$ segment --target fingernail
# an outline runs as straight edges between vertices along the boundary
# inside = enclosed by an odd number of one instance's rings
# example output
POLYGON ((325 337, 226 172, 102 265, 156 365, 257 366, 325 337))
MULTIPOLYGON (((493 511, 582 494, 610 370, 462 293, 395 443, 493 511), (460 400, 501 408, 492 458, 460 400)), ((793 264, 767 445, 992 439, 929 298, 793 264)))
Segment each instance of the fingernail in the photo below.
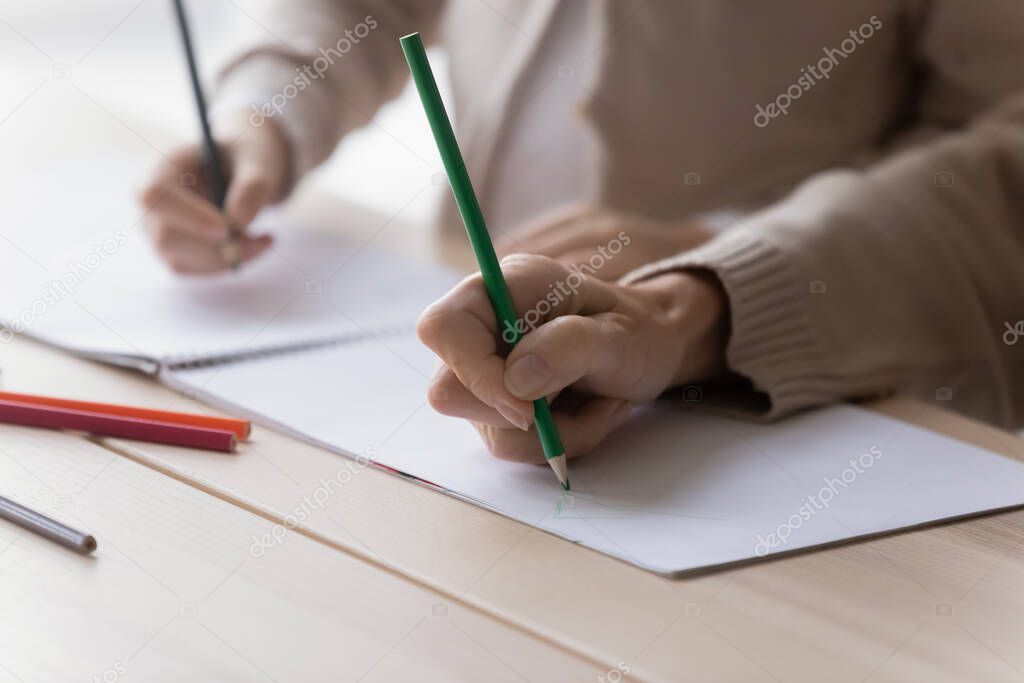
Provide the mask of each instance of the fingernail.
POLYGON ((509 403, 501 401, 497 404, 496 408, 501 415, 512 424, 524 431, 528 430, 530 426, 530 419, 521 413, 509 403))
POLYGON ((517 360, 505 371, 505 383, 510 392, 519 397, 526 397, 536 395, 538 391, 545 387, 551 376, 551 369, 545 360, 535 354, 527 354, 517 360))

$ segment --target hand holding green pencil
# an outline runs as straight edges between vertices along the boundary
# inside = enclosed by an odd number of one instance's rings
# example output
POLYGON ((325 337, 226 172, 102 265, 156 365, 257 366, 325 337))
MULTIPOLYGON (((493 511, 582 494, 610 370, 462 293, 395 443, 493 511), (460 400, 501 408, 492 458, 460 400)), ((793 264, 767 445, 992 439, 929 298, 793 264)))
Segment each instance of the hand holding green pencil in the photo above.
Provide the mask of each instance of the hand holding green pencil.
MULTIPOLYGON (((514 330, 517 317, 466 168, 449 120, 441 100, 419 33, 402 37, 401 44, 443 161, 493 307, 504 328, 514 330)), ((570 487, 565 460, 565 452, 545 398, 538 398, 534 403, 536 423, 545 455, 561 484, 567 491, 570 487)), ((518 341, 519 335, 514 332, 508 342, 512 346, 518 341)))
POLYGON ((571 456, 591 450, 630 416, 631 402, 651 400, 670 386, 709 377, 721 371, 725 333, 725 299, 717 280, 709 274, 669 273, 633 286, 621 286, 584 277, 549 258, 520 254, 498 263, 475 195, 417 33, 401 40, 481 271, 461 284, 423 313, 418 329, 421 340, 445 362, 431 389, 431 403, 438 411, 472 420, 496 457, 525 461, 548 460, 565 487, 563 438, 571 456), (585 396, 571 412, 552 413, 546 398, 568 388, 582 391, 585 396), (538 435, 528 433, 532 423, 538 435))

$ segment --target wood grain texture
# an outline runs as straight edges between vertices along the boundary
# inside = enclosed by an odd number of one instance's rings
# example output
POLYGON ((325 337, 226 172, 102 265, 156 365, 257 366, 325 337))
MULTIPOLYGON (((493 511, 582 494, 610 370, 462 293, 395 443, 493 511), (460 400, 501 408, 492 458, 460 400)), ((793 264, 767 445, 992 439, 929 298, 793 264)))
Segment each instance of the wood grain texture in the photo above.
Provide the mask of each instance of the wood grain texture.
MULTIPOLYGON (((625 681, 994 682, 1024 681, 1024 512, 1002 514, 675 581, 660 578, 378 471, 362 471, 303 526, 257 560, 248 556, 252 533, 265 534, 343 462, 339 457, 257 427, 253 441, 235 456, 129 443, 113 444, 146 467, 108 450, 64 447, 32 462, 17 459, 9 431, 0 432, 0 486, 97 532, 101 546, 95 558, 81 558, 0 522, 0 683, 91 680, 122 662, 126 681, 356 680, 463 680, 594 681, 623 662, 631 670, 625 681), (435 594, 449 604, 447 621, 432 615, 435 594), (600 664, 595 670, 566 652, 576 652, 600 664), (196 604, 194 617, 181 613, 183 602, 196 604)), ((3 179, 15 192, 5 215, 9 223, 38 226, 19 245, 40 256, 84 226, 66 222, 66 206, 51 202, 53 181, 80 186, 73 196, 89 226, 128 227, 109 188, 136 186, 173 146, 161 108, 136 112, 148 100, 118 80, 99 98, 119 113, 117 121, 71 88, 45 87, 12 124, 3 179), (65 159, 116 159, 97 174, 94 162, 57 173, 65 159)), ((148 379, 64 356, 24 341, 0 346, 5 388, 182 410, 203 408, 148 379)), ((427 232, 307 191, 291 202, 295 216, 323 225, 346 225, 356 238, 418 258, 439 258, 466 268, 473 263, 457 230, 450 245, 430 241, 427 232)), ((879 410, 1008 455, 1024 458, 1024 440, 917 403, 886 400, 879 410)), ((411 200, 403 218, 428 201, 426 191, 411 200)), ((162 83, 147 69, 138 84, 162 83)), ((184 134, 192 115, 178 117, 184 134)))
MULTIPOLYGON (((361 469, 293 534, 349 554, 395 580, 406 577, 418 588, 437 595, 496 628, 512 629, 528 640, 541 639, 609 672, 622 662, 634 680, 797 681, 1022 680, 1024 656, 1024 513, 1014 512, 920 530, 681 580, 664 579, 381 472, 361 469)), ((283 521, 303 495, 308 495, 346 464, 341 457, 257 427, 252 441, 233 456, 113 440, 107 445, 198 490, 255 513, 266 522, 283 521)), ((68 357, 21 340, 4 350, 8 389, 67 393, 177 410, 209 409, 144 377, 68 357)), ((1016 458, 1024 452, 1020 438, 912 401, 890 400, 875 405, 880 411, 1016 458)))
POLYGON ((274 545, 253 553, 253 539, 273 532, 274 523, 94 444, 82 436, 0 425, 0 491, 96 536, 100 545, 94 556, 81 557, 4 521, 0 525, 0 681, 65 683, 72 680, 215 681, 593 680, 599 670, 551 646, 351 556, 294 533, 284 533, 274 545))

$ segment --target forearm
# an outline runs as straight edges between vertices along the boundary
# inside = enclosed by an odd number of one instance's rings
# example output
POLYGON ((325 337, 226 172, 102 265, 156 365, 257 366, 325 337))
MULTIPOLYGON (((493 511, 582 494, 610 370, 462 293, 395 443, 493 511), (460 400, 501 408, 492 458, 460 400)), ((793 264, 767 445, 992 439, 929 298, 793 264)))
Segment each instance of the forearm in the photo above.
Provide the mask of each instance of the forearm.
POLYGON ((925 393, 948 387, 955 399, 974 394, 964 409, 1008 425, 1021 420, 1024 363, 999 338, 1006 321, 1024 317, 1024 238, 1024 209, 1012 188, 1024 185, 1024 98, 1019 96, 963 130, 905 150, 865 171, 838 170, 813 177, 783 202, 747 219, 706 245, 632 274, 633 281, 669 270, 703 268, 716 272, 730 300, 732 330, 726 353, 728 368, 745 376, 770 399, 770 417, 820 403, 902 390, 925 393))
POLYGON ((419 29, 430 39, 444 0, 410 0, 382 3, 353 0, 276 0, 257 20, 268 29, 268 35, 229 62, 220 72, 212 103, 218 118, 244 109, 251 125, 260 126, 272 119, 285 133, 292 151, 293 176, 296 180, 327 158, 344 134, 369 122, 383 103, 397 95, 408 76, 396 45, 399 35, 419 29))

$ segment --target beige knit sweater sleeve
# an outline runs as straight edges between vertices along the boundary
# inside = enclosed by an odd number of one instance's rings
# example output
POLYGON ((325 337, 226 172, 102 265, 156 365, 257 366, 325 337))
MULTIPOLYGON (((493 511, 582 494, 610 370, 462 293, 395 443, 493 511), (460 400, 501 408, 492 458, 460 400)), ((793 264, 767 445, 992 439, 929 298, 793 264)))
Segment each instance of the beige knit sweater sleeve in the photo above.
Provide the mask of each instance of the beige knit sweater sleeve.
POLYGON ((264 27, 264 36, 221 68, 213 103, 214 112, 233 113, 239 109, 250 111, 250 122, 259 126, 269 118, 279 123, 289 137, 293 152, 293 179, 298 179, 327 158, 345 133, 370 122, 380 106, 399 94, 409 75, 397 39, 408 32, 420 31, 429 46, 433 41, 444 0, 390 0, 384 3, 367 0, 275 0, 254 20, 264 27))
POLYGON ((768 418, 846 398, 901 392, 950 403, 959 410, 1009 427, 1024 423, 1024 336, 1016 344, 1010 331, 1024 316, 1024 71, 1017 55, 1005 54, 986 43, 985 32, 964 27, 953 3, 935 2, 918 37, 918 57, 928 66, 918 105, 919 123, 868 167, 834 169, 809 178, 781 202, 742 218, 706 245, 631 273, 628 282, 673 269, 707 268, 718 275, 728 295, 732 327, 727 349, 727 364, 768 401, 736 401, 735 405, 762 405, 768 418))

